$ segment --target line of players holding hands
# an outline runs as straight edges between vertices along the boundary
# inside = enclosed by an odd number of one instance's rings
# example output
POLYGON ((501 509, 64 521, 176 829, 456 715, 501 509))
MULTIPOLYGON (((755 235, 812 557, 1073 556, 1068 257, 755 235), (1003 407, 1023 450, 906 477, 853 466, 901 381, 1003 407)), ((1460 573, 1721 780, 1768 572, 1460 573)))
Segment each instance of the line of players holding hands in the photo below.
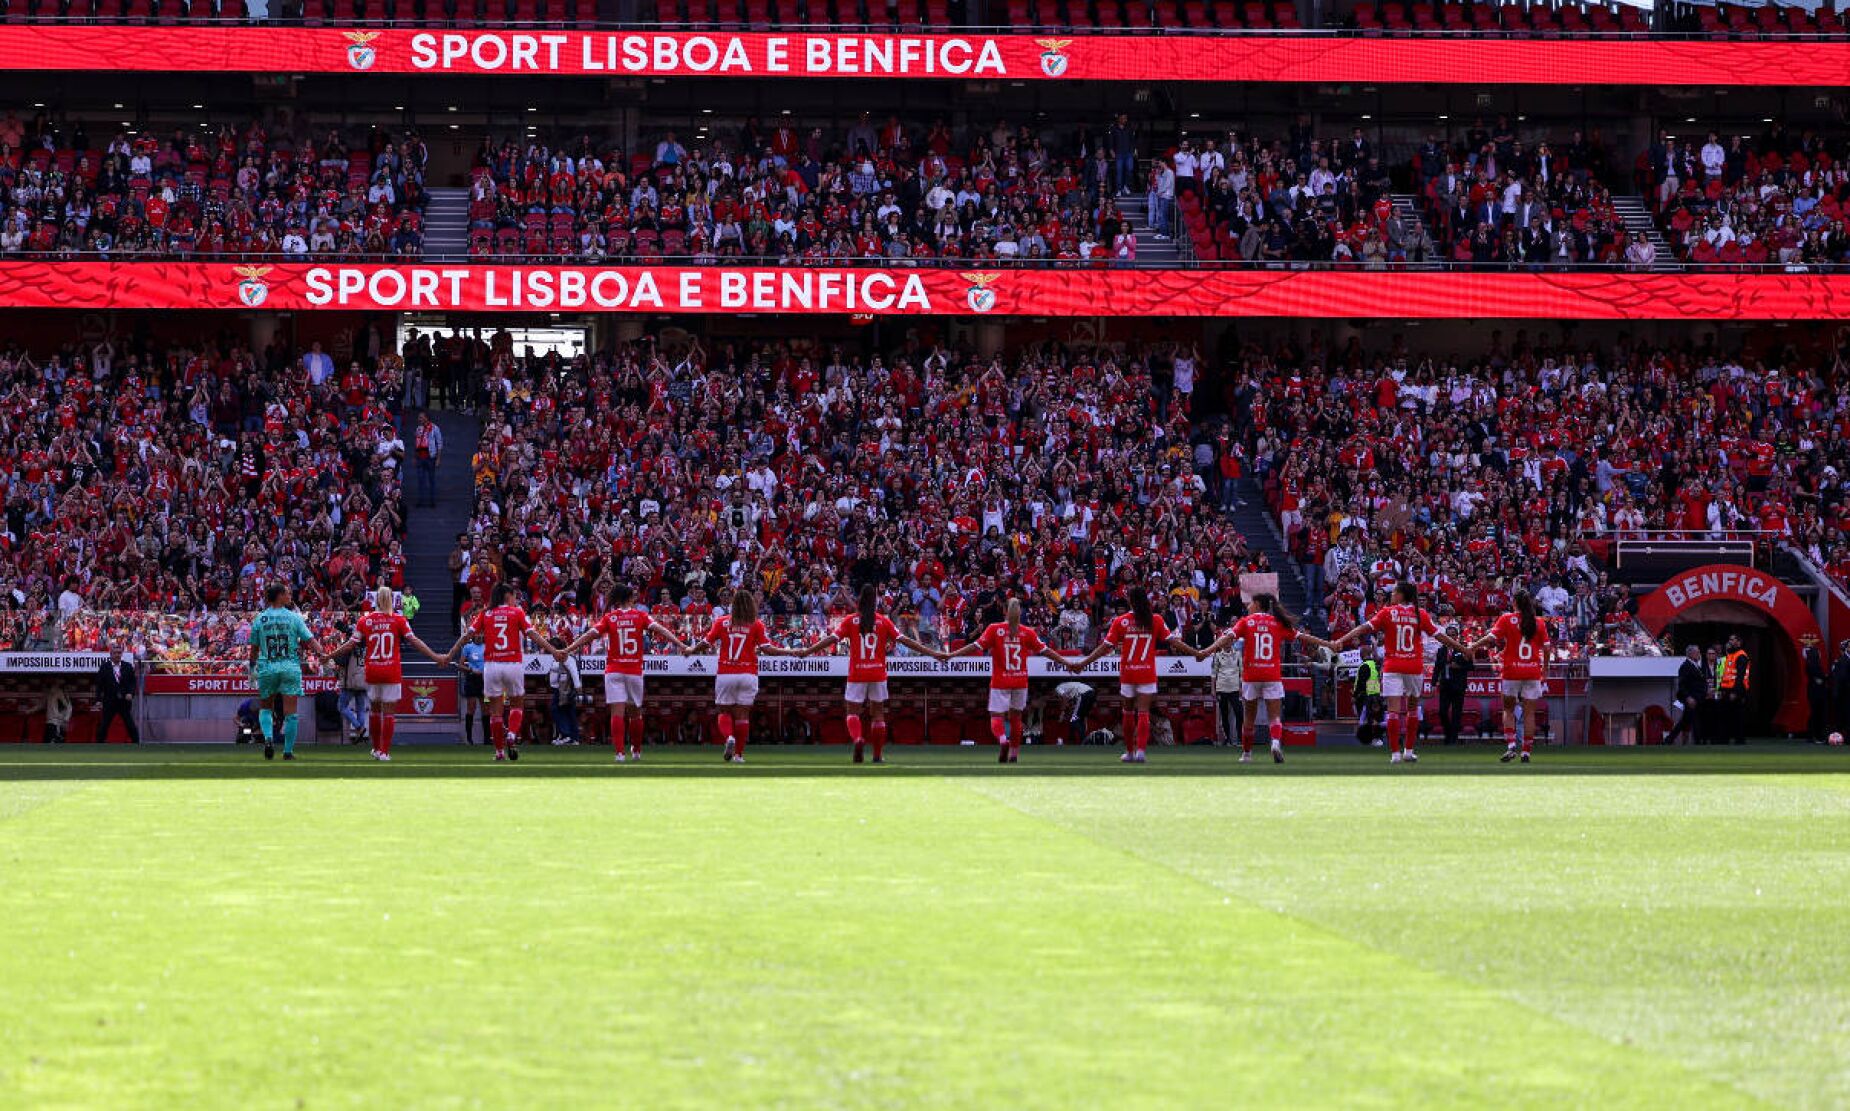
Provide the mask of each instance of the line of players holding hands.
POLYGON ((1045 645, 1035 629, 1022 623, 1019 600, 1008 601, 1005 620, 988 626, 976 640, 953 651, 938 650, 905 635, 877 609, 874 588, 862 587, 857 612, 841 619, 827 635, 799 649, 771 644, 750 591, 735 591, 730 612, 717 616, 702 637, 689 642, 634 605, 629 587, 615 588, 612 609, 570 644, 554 645, 533 627, 503 584, 449 652, 439 655, 413 635, 405 618, 391 611, 391 591, 382 587, 375 610, 358 619, 354 636, 331 653, 362 647, 373 712, 374 758, 388 761, 402 680, 401 643, 407 643, 441 666, 448 666, 472 638, 483 640, 483 688, 495 760, 517 760, 526 680, 525 642, 561 661, 598 637, 605 639, 605 698, 616 762, 641 760, 644 639, 652 634, 684 653, 717 650, 716 720, 727 762, 743 763, 758 686, 758 655, 803 657, 846 645, 850 662, 844 698, 854 762, 882 763, 887 740, 888 658, 896 644, 941 661, 988 652, 991 662, 989 714, 1001 764, 1019 761, 1028 691, 1028 660, 1036 655, 1076 673, 1109 653, 1118 655, 1126 763, 1145 762, 1159 647, 1201 660, 1237 644, 1241 653, 1245 718, 1240 763, 1250 762, 1260 704, 1266 711, 1271 756, 1282 764, 1282 645, 1291 640, 1336 651, 1369 632, 1384 638, 1383 682, 1390 763, 1415 763, 1416 707, 1424 693, 1424 636, 1469 656, 1492 647, 1500 649, 1506 751, 1500 760, 1528 763, 1551 634, 1528 592, 1517 590, 1512 611, 1500 616, 1485 635, 1468 645, 1443 632, 1419 602, 1414 584, 1398 583, 1391 602, 1341 637, 1327 641, 1298 629, 1269 594, 1257 595, 1253 609, 1205 649, 1192 649, 1171 631, 1140 586, 1128 592, 1129 611, 1113 619, 1100 643, 1083 657, 1064 657, 1045 645))

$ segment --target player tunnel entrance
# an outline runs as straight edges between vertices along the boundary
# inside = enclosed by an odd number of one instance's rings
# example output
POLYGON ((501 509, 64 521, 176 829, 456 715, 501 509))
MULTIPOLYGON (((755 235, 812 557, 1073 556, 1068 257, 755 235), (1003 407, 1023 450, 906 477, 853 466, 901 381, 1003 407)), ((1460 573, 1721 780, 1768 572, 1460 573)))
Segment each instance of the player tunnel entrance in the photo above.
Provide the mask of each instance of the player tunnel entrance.
POLYGON ((1691 643, 1722 648, 1730 636, 1739 636, 1752 664, 1746 711, 1748 733, 1801 732, 1806 728, 1808 707, 1801 654, 1806 638, 1821 636, 1814 614, 1790 588, 1769 574, 1734 565, 1708 565, 1680 573, 1640 601, 1638 620, 1653 636, 1666 636, 1679 651, 1691 643))

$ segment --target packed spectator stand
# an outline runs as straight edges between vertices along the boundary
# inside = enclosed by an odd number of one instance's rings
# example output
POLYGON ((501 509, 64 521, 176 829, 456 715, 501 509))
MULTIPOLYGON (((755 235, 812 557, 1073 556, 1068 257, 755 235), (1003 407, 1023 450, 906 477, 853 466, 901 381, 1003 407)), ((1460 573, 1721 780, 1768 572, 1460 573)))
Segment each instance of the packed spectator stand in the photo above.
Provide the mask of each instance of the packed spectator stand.
POLYGON ((1793 545, 1842 581, 1849 562, 1850 506, 1841 479, 1850 469, 1850 394, 1841 355, 1783 351, 1754 354, 1622 344, 1603 350, 1551 346, 1519 334, 1469 358, 1288 347, 1245 350, 1230 386, 1228 437, 1247 448, 1293 552, 1334 630, 1350 628, 1382 589, 1403 574, 1422 584, 1461 617, 1481 620, 1504 610, 1513 589, 1525 585, 1582 645, 1611 637, 1636 603, 1600 570, 1614 540, 1667 531, 1793 545))
POLYGON ((377 130, 354 142, 336 128, 277 135, 258 122, 179 129, 167 135, 124 131, 93 141, 80 122, 63 127, 42 113, 26 122, 10 110, 0 122, 0 253, 192 256, 228 255, 417 257, 422 252, 425 148, 415 133, 393 134, 377 130))
POLYGON ((765 613, 798 634, 823 615, 846 613, 861 582, 874 582, 897 620, 930 642, 958 644, 999 612, 1000 592, 1018 584, 1028 597, 1027 618, 1072 648, 1091 643, 1131 583, 1149 584, 1179 628, 1238 597, 1239 573, 1267 568, 1221 511, 1222 483, 1207 484, 1195 469, 1189 413, 1198 354, 1172 345, 1068 351, 1038 346, 1005 360, 929 348, 866 358, 823 346, 661 347, 648 339, 579 360, 496 358, 487 380, 486 430, 475 462, 478 502, 472 529, 477 601, 498 580, 524 588, 535 604, 581 617, 599 612, 598 596, 620 578, 636 584, 658 614, 703 617, 737 584, 762 589, 765 613))
POLYGON ((534 139, 485 143, 476 160, 470 195, 470 253, 476 257, 559 256, 582 260, 663 259, 705 262, 742 258, 791 262, 877 258, 914 264, 941 259, 985 264, 1101 260, 1125 250, 1134 258, 1135 230, 1116 209, 1110 185, 1119 168, 1084 126, 1055 140, 1042 129, 1002 122, 959 136, 940 118, 923 127, 864 113, 841 133, 748 119, 736 137, 681 140, 695 128, 662 131, 649 150, 627 156, 582 136, 553 146, 534 139))
POLYGON ((255 352, 234 342, 164 347, 103 337, 83 346, 31 353, 14 344, 0 354, 0 411, 4 411, 6 465, 0 469, 5 518, 0 537, 0 606, 16 616, 7 626, 20 643, 82 647, 97 623, 50 628, 80 612, 153 612, 184 624, 214 612, 255 610, 266 581, 290 578, 305 610, 356 610, 366 591, 382 581, 402 584, 404 508, 400 476, 405 446, 395 427, 405 378, 396 356, 352 360, 342 369, 317 344, 298 355, 279 343, 255 352))

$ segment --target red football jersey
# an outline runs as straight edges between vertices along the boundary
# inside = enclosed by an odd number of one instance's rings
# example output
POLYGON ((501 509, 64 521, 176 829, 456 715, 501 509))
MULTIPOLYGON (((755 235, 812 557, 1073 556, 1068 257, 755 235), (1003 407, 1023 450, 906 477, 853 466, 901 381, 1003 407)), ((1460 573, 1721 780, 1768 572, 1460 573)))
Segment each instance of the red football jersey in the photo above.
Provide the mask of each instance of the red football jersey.
POLYGON ((1148 684, 1157 682, 1156 667, 1156 647, 1169 639, 1171 634, 1162 615, 1152 615, 1152 629, 1146 630, 1136 627, 1133 614, 1124 614, 1113 620, 1104 637, 1105 642, 1119 648, 1119 675, 1121 684, 1148 684))
POLYGON ((1404 604, 1391 604, 1376 611, 1368 625, 1386 638, 1384 672, 1419 675, 1425 671, 1424 649, 1422 635, 1434 634, 1439 630, 1430 614, 1421 607, 1404 604))
POLYGON ((729 617, 720 617, 715 620, 703 639, 719 647, 719 674, 756 674, 758 669, 758 648, 769 640, 764 623, 755 620, 748 628, 736 629, 731 626, 729 617))
POLYGON ((482 611, 471 623, 471 631, 482 635, 484 643, 484 660, 491 663, 524 663, 524 642, 521 634, 531 627, 523 608, 515 605, 503 605, 482 611))
POLYGON ((833 633, 849 645, 849 682, 870 683, 884 682, 888 680, 887 658, 898 639, 899 631, 886 615, 877 615, 873 631, 862 633, 859 614, 841 619, 833 633))
POLYGON ((1271 614, 1254 613, 1241 618, 1231 631, 1243 644, 1242 674, 1244 682, 1255 683, 1278 682, 1282 680, 1282 644, 1298 638, 1297 629, 1287 627, 1271 614))
POLYGON ((632 608, 607 612, 599 620, 594 629, 606 638, 606 674, 643 675, 643 657, 644 635, 653 622, 651 616, 642 610, 632 608))
POLYGON ((998 689, 1022 689, 1028 686, 1028 659, 1044 647, 1035 629, 1021 624, 1012 635, 1006 621, 989 625, 980 636, 977 642, 991 654, 991 687, 998 689))
POLYGON ((402 682, 401 639, 412 632, 406 617, 395 613, 370 612, 357 619, 357 630, 361 638, 365 664, 365 681, 370 684, 398 684, 402 682))
POLYGON ((1536 635, 1526 639, 1521 635, 1520 616, 1514 613, 1504 613, 1493 625, 1489 633, 1501 641, 1501 677, 1507 680, 1525 681, 1542 679, 1545 658, 1550 635, 1546 620, 1538 617, 1536 635))

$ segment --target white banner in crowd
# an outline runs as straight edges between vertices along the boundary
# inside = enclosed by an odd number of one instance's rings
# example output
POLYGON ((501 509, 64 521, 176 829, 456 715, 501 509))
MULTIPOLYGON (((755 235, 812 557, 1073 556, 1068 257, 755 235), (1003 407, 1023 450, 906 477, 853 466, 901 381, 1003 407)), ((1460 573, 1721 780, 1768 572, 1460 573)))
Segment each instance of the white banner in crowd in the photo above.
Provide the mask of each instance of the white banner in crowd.
POLYGON ((0 652, 0 674, 93 674, 108 657, 107 653, 93 652, 0 652))
MULTIPOLYGON (((888 659, 888 672, 893 679, 986 679, 991 672, 988 657, 968 657, 949 661, 913 656, 895 656, 888 659)), ((758 672, 761 677, 830 677, 846 679, 849 659, 844 656, 817 656, 813 657, 761 657, 758 672)), ((647 676, 678 677, 705 677, 717 674, 717 656, 652 655, 645 657, 644 672, 647 676)), ((1159 678, 1208 677, 1211 673, 1211 664, 1188 657, 1158 657, 1157 668, 1159 678)), ((1037 656, 1028 663, 1031 678, 1070 677, 1072 673, 1037 656)), ((1116 678, 1117 661, 1109 656, 1088 666, 1081 674, 1095 678, 1116 678)), ((581 655, 575 658, 581 674, 602 673, 605 661, 602 655, 581 655)), ((526 669, 532 675, 545 675, 553 664, 550 656, 536 654, 527 656, 526 669)))

